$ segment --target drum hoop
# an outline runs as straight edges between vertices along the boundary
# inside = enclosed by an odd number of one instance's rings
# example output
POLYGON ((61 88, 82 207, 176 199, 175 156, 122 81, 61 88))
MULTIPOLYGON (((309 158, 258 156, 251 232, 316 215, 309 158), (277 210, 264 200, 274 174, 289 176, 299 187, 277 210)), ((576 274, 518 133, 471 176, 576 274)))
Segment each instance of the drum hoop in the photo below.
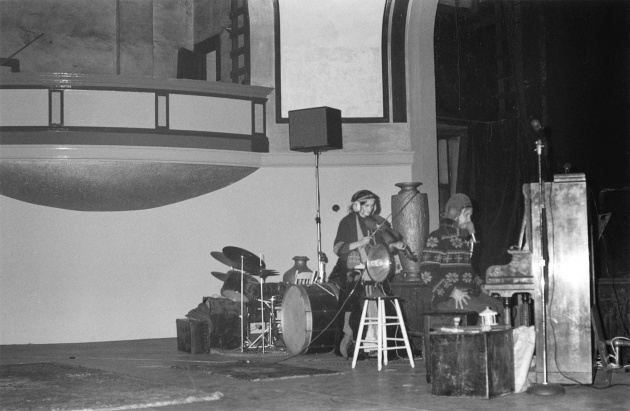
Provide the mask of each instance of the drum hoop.
POLYGON ((307 292, 307 287, 302 285, 297 285, 300 289, 301 294, 300 296, 302 300, 304 307, 304 312, 306 316, 305 333, 306 337, 303 344, 301 351, 307 348, 313 336, 312 334, 313 330, 313 315, 312 308, 309 296, 307 292))

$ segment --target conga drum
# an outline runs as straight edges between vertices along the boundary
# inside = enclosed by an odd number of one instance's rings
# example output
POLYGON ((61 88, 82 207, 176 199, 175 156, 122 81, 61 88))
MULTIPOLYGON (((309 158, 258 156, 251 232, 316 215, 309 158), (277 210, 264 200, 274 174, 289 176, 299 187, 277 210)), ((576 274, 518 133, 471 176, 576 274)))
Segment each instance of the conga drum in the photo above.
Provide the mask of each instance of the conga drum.
POLYGON ((286 291, 283 298, 281 311, 282 321, 282 337, 288 353, 292 355, 331 352, 335 347, 335 341, 336 327, 334 323, 335 314, 338 310, 339 290, 338 286, 332 283, 325 283, 321 284, 299 285, 291 285, 286 291))

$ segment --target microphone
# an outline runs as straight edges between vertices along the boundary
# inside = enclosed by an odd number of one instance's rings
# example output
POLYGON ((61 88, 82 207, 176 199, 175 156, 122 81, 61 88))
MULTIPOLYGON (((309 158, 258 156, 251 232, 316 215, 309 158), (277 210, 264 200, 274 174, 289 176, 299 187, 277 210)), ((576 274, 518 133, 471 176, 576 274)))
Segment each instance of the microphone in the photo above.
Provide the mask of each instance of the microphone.
POLYGON ((471 222, 470 222, 467 227, 467 230, 471 237, 473 243, 478 243, 478 241, 476 240, 474 224, 471 222))
POLYGON ((530 122, 531 125, 535 132, 537 133, 544 129, 544 128, 538 119, 532 119, 530 122))
POLYGON ((471 236, 471 240, 469 245, 470 247, 470 256, 472 259, 472 257, 474 250, 474 245, 477 244, 477 239, 476 241, 474 225, 471 221, 467 226, 470 236, 471 236))

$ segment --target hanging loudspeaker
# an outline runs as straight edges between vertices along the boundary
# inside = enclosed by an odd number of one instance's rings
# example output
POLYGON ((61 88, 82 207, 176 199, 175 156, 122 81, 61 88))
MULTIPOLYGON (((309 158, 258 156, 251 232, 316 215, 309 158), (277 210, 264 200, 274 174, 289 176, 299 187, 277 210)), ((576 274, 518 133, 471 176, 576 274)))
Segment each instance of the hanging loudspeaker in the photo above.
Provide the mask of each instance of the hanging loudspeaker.
POLYGON ((317 107, 312 108, 289 111, 289 127, 290 149, 293 151, 300 151, 304 152, 315 151, 323 151, 343 148, 342 138, 341 111, 330 107, 317 107))

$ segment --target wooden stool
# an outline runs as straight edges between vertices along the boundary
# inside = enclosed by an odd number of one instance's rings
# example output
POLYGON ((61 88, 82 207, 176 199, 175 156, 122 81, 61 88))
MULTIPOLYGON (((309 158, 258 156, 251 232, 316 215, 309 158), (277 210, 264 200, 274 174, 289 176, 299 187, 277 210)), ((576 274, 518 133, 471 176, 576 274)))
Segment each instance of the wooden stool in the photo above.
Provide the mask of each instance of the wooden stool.
POLYGON ((408 355, 411 367, 414 368, 415 366, 409 341, 404 322, 402 313, 397 296, 380 296, 376 297, 369 297, 365 300, 359 327, 358 332, 358 337, 353 356, 352 368, 355 368, 358 356, 361 349, 377 349, 378 369, 380 372, 383 362, 386 366, 388 362, 387 353, 388 350, 395 350, 405 348, 408 355), (377 325, 377 341, 364 341, 363 336, 364 326, 377 325), (396 326, 400 328, 403 338, 391 337, 387 337, 386 326, 396 326), (396 316, 387 316, 385 312, 385 300, 393 301, 396 312, 396 316), (376 301, 377 305, 377 317, 371 317, 367 315, 369 301, 376 301), (388 346, 389 341, 395 342, 393 346, 388 346), (396 342, 404 342, 404 345, 397 345, 396 342))
POLYGON ((454 318, 459 317, 461 326, 477 325, 478 313, 474 311, 458 310, 454 311, 439 311, 425 312, 423 315, 423 323, 424 329, 423 333, 424 347, 423 357, 425 360, 425 364, 427 372, 426 378, 427 383, 431 383, 431 372, 430 349, 429 336, 432 329, 442 326, 450 327, 454 326, 454 318))

